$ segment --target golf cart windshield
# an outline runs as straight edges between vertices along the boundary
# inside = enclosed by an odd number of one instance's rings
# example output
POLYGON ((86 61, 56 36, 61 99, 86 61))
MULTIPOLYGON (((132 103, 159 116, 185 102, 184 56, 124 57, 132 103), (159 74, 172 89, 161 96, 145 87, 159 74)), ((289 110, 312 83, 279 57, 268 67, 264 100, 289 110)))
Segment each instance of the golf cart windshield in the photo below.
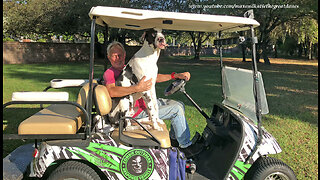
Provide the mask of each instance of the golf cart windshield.
MULTIPOLYGON (((244 114, 252 120, 257 122, 257 118, 255 110, 255 102, 253 88, 254 87, 253 82, 253 75, 251 70, 249 70, 224 66, 222 69, 222 86, 224 94, 224 99, 222 103, 235 109, 236 109, 244 114)), ((259 87, 261 102, 261 114, 268 114, 269 111, 265 91, 261 73, 258 72, 259 87)))

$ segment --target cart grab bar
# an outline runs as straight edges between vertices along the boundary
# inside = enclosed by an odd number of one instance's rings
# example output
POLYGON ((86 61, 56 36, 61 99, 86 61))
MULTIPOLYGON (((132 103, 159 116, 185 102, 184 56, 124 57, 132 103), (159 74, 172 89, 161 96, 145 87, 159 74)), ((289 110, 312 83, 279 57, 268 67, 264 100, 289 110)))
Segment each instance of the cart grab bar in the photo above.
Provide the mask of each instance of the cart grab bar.
POLYGON ((38 101, 40 102, 45 101, 68 101, 69 99, 69 93, 67 92, 14 92, 12 95, 12 101, 27 101, 25 102, 38 101))
MULTIPOLYGON (((50 82, 50 87, 53 88, 57 89, 67 87, 81 87, 90 81, 87 79, 52 79, 50 82)), ((93 79, 97 81, 100 79, 93 79)))

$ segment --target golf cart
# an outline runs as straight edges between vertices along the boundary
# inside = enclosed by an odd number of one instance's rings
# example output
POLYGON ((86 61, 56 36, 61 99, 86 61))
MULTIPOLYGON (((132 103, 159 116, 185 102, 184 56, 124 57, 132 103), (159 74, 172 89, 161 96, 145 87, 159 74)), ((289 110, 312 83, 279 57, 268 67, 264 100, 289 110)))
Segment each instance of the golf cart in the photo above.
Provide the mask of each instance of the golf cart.
POLYGON ((25 176, 34 177, 47 177, 51 180, 58 179, 86 179, 90 180, 107 179, 168 179, 179 169, 183 177, 189 179, 282 179, 295 180, 296 178, 291 168, 281 161, 267 156, 270 154, 280 153, 281 149, 274 137, 261 126, 261 115, 269 112, 261 73, 257 71, 257 66, 255 58, 255 46, 257 40, 254 34, 254 28, 260 24, 252 18, 253 14, 248 12, 246 17, 240 17, 140 10, 135 9, 97 6, 91 9, 88 16, 92 19, 91 30, 90 59, 89 80, 75 79, 52 79, 49 87, 42 92, 14 92, 11 101, 4 104, 3 108, 15 104, 51 104, 19 124, 18 134, 4 134, 4 139, 35 139, 33 155, 25 176), (251 38, 241 37, 230 39, 221 39, 214 42, 220 48, 220 60, 222 89, 224 99, 221 104, 214 104, 211 115, 207 115, 186 92, 186 82, 182 80, 177 80, 171 83, 165 91, 166 96, 181 91, 205 118, 207 124, 202 134, 197 133, 192 139, 193 143, 201 143, 205 147, 201 153, 186 161, 187 167, 172 166, 173 161, 184 161, 183 154, 179 152, 177 148, 171 146, 168 129, 163 125, 164 131, 148 130, 134 118, 126 117, 120 118, 118 122, 109 122, 108 117, 112 104, 107 89, 99 79, 93 79, 95 28, 96 24, 107 27, 141 30, 152 28, 187 31, 216 32, 221 36, 221 32, 230 32, 251 31, 251 38), (222 45, 251 42, 253 55, 252 64, 253 69, 249 70, 225 66, 222 62, 222 45), (68 101, 68 92, 47 92, 50 88, 61 89, 67 87, 80 87, 77 102, 68 101), (130 131, 124 131, 124 121, 129 118, 141 126, 142 130, 130 131))

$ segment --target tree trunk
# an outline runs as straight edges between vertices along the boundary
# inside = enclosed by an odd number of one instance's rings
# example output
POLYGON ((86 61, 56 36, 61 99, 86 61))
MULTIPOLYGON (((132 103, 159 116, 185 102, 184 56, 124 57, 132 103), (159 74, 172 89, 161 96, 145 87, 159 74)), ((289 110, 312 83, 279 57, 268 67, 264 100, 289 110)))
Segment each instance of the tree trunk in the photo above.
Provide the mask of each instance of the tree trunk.
POLYGON ((194 45, 195 55, 194 56, 194 60, 200 60, 200 51, 198 46, 196 45, 194 45))
POLYGON ((242 60, 243 58, 242 62, 246 62, 246 53, 245 55, 246 51, 246 48, 244 44, 241 45, 242 51, 242 60))
MULTIPOLYGON (((260 61, 261 54, 260 49, 260 45, 258 44, 256 44, 256 62, 259 63, 260 61)), ((253 50, 251 47, 252 51, 252 57, 253 55, 253 50)))
POLYGON ((312 43, 310 40, 309 45, 309 49, 308 56, 308 60, 312 60, 312 43))
POLYGON ((261 54, 260 54, 259 50, 257 50, 256 55, 256 62, 259 63, 260 61, 261 54))
POLYGON ((270 65, 270 62, 268 57, 267 44, 266 42, 261 42, 261 47, 262 53, 261 53, 264 60, 264 63, 268 65, 270 65))
POLYGON ((278 58, 277 45, 275 43, 274 50, 274 57, 277 58, 278 58))
POLYGON ((303 48, 304 56, 305 57, 307 57, 307 47, 305 43, 304 44, 303 48))
POLYGON ((298 47, 298 57, 301 58, 302 56, 303 46, 301 42, 298 47))
POLYGON ((265 64, 270 65, 271 64, 267 54, 269 53, 265 50, 267 49, 264 49, 262 52, 263 57, 265 64))
POLYGON ((317 42, 314 46, 314 55, 315 59, 318 59, 318 44, 317 42))
POLYGON ((195 55, 194 60, 200 60, 200 53, 202 44, 201 41, 201 37, 200 39, 199 37, 198 42, 197 44, 194 44, 195 51, 195 55))

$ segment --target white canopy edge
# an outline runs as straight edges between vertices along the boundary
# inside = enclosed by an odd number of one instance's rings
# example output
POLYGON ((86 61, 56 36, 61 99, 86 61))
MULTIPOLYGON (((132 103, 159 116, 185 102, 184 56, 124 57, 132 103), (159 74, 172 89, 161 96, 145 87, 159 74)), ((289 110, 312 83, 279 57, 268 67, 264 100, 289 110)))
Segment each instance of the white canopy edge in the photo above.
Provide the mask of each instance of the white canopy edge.
POLYGON ((105 22, 109 27, 140 30, 151 28, 157 28, 171 30, 189 31, 212 32, 226 31, 231 32, 248 30, 251 26, 256 27, 260 25, 256 20, 249 18, 232 16, 218 15, 198 14, 188 13, 174 12, 170 12, 136 9, 128 8, 112 7, 99 6, 95 7, 92 7, 89 13, 89 17, 92 19, 96 15, 96 23, 102 26, 105 26, 105 22))

